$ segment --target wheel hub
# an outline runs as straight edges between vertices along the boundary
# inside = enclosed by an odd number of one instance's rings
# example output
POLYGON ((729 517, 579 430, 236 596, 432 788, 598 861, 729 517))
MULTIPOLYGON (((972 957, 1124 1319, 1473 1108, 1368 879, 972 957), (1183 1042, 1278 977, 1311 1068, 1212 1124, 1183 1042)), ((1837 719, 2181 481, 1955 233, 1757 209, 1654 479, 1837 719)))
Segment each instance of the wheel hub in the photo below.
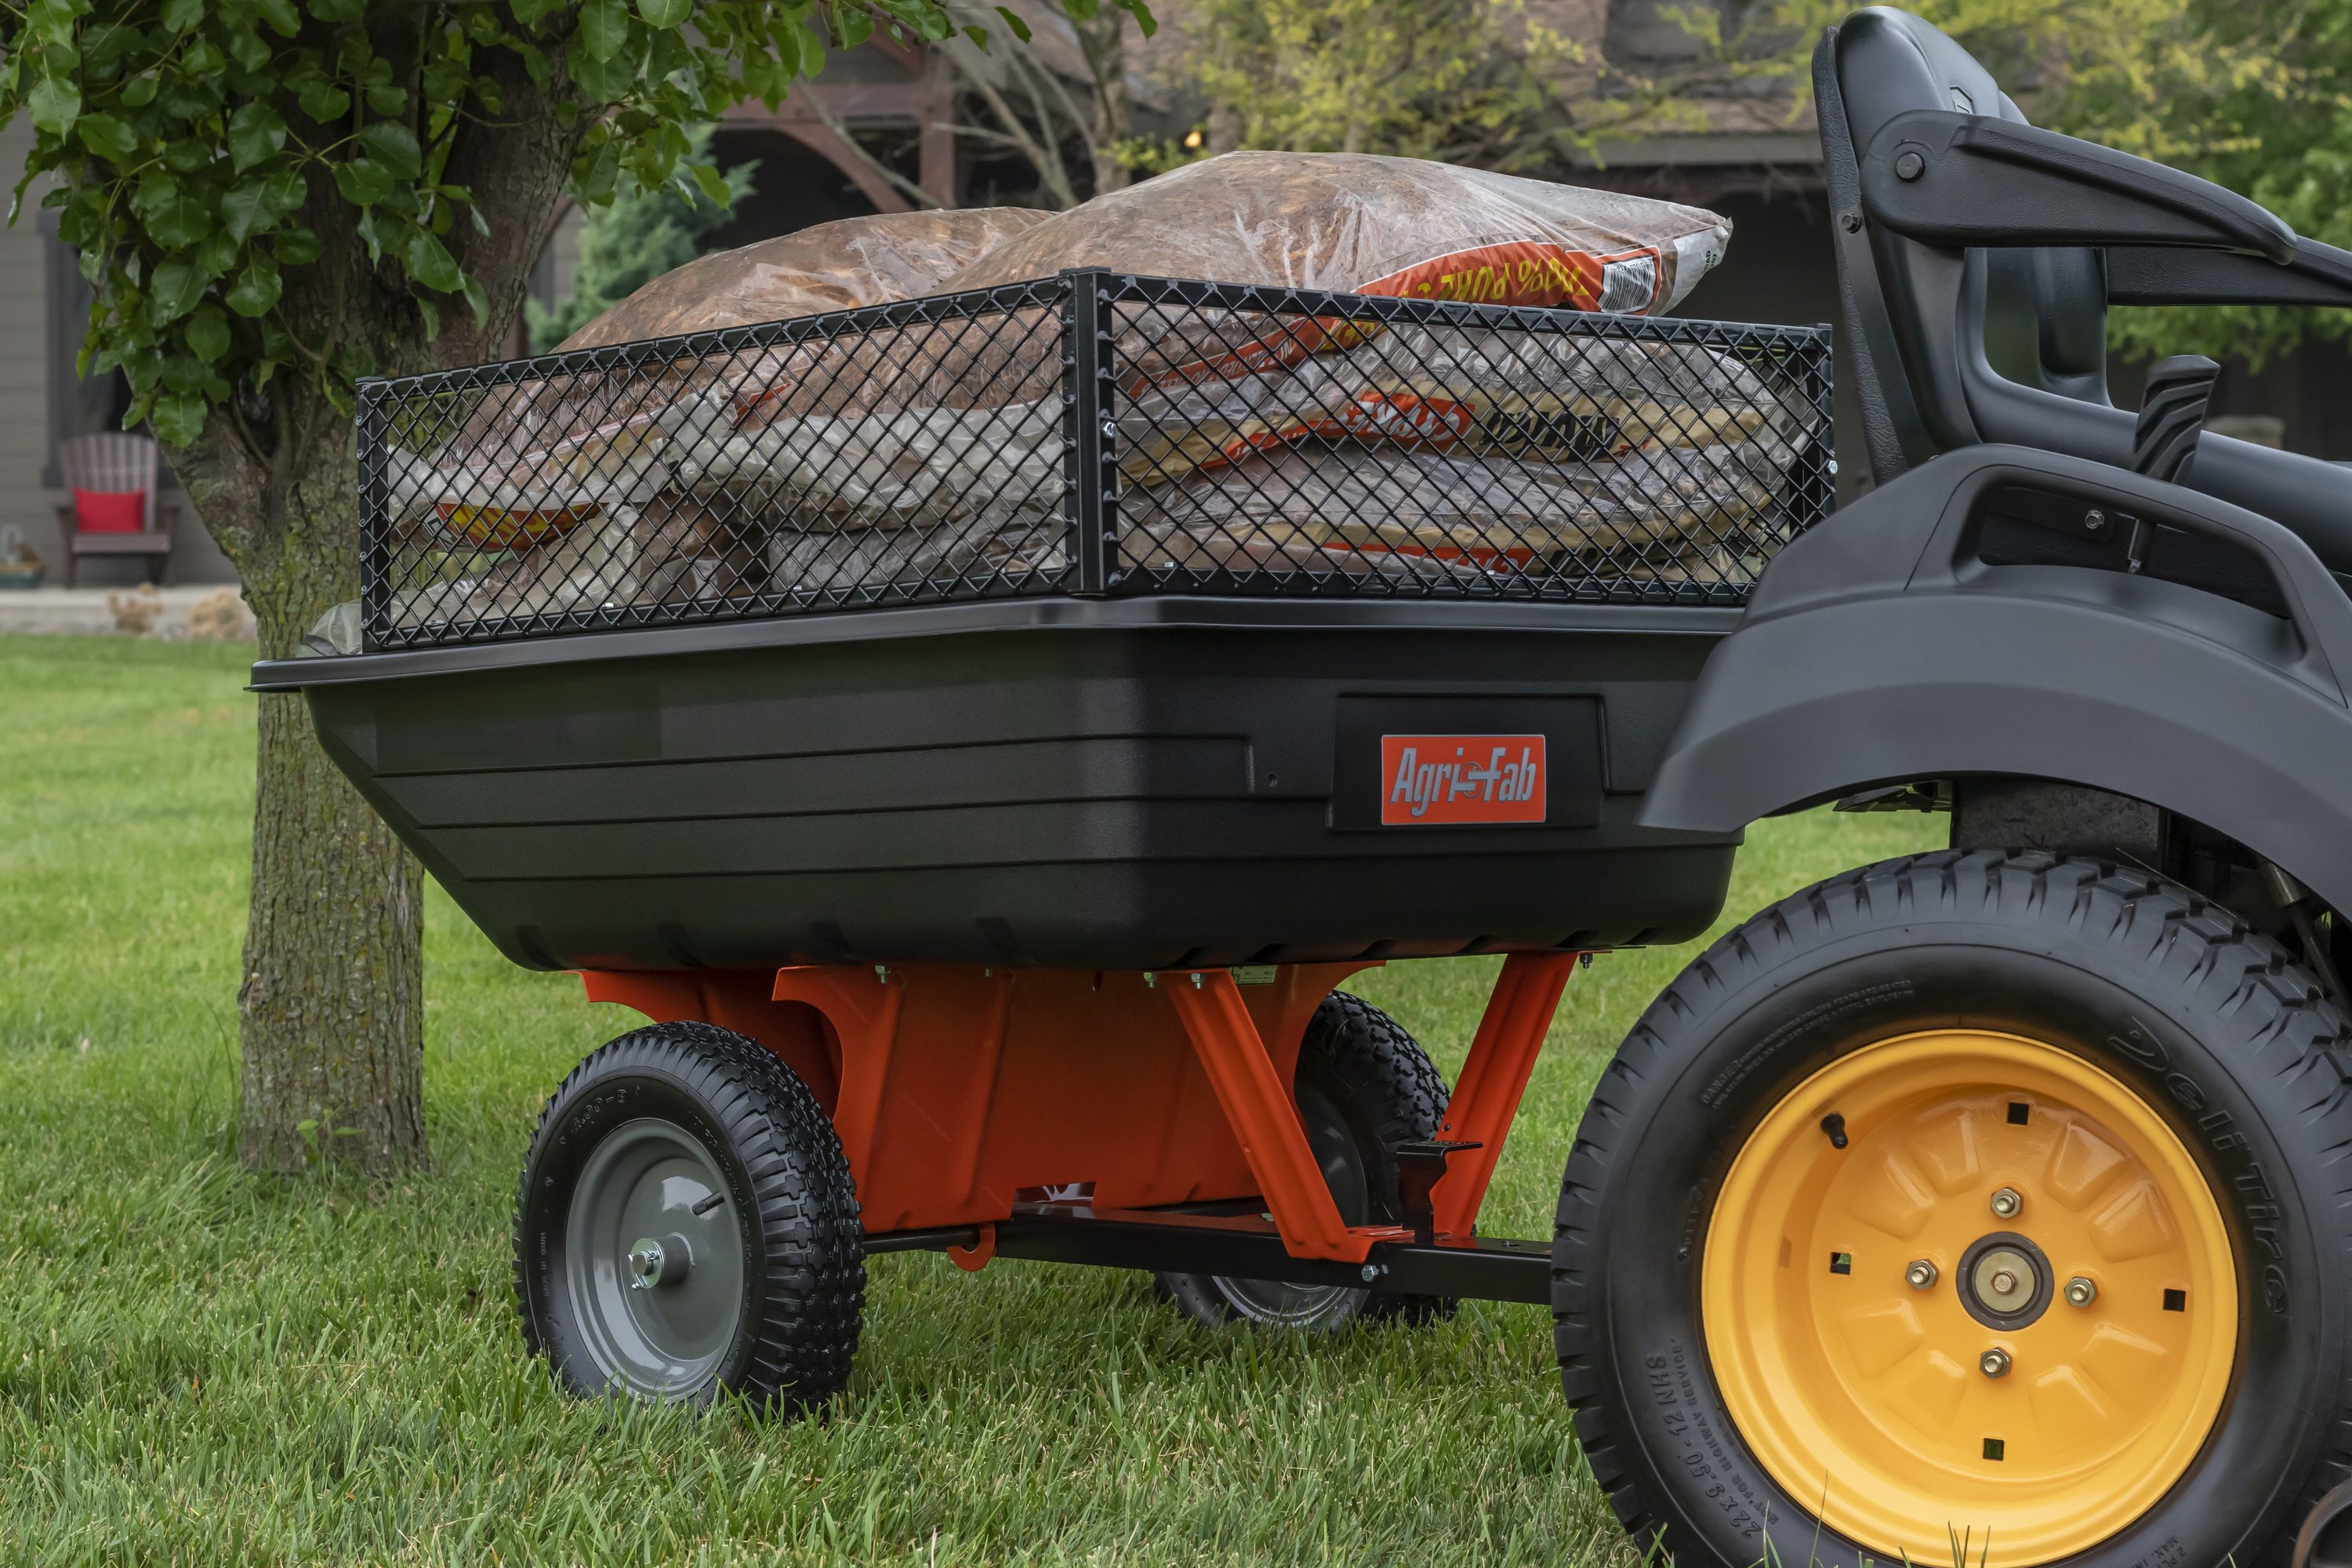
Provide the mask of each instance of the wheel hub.
POLYGON ((1819 1508, 1823 1522, 1884 1560, 1942 1561, 1963 1535, 1990 1540, 1998 1568, 2023 1568, 2090 1550, 2148 1510, 2188 1468, 2217 1418, 2233 1368, 2238 1321, 2235 1259, 2210 1186, 2178 1136, 2136 1092, 2067 1050, 2012 1036, 1955 1030, 1885 1041, 1843 1056, 1772 1108, 1733 1159, 1709 1223, 1700 1283, 1707 1353, 1729 1416, 1759 1460, 1786 1491, 1819 1508), (1844 1148, 1821 1135, 1829 1113, 1843 1118, 1844 1148))
POLYGON ((1956 1279, 1961 1305, 1972 1319, 1995 1331, 2012 1331, 2031 1326, 2048 1310, 2053 1295, 2053 1275, 2047 1257, 2029 1237, 2018 1233, 1996 1232, 1979 1238, 1962 1254, 1956 1279))
POLYGON ((681 1127, 656 1117, 623 1122, 599 1142, 580 1169, 565 1228, 565 1267, 582 1350, 610 1385, 657 1399, 697 1389, 730 1346, 742 1311, 743 1258, 725 1177, 706 1148, 681 1127))
POLYGON ((692 1246, 686 1237, 673 1233, 659 1238, 641 1238, 632 1245, 624 1261, 632 1289, 648 1289, 677 1285, 685 1279, 693 1264, 692 1246))

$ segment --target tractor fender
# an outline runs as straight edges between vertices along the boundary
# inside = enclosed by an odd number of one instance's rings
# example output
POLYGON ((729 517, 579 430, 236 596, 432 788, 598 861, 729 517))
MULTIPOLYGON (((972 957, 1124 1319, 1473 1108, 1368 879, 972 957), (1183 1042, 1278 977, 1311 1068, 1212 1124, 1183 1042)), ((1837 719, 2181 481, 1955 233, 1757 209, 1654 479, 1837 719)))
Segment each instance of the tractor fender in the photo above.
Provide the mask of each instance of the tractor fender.
POLYGON ((1718 833, 1860 788, 1920 779, 2001 774, 2080 784, 2148 802, 2225 833, 2294 874, 2337 910, 2352 909, 2352 718, 2343 681, 2352 674, 2352 601, 2306 544, 2275 521, 2180 488, 2101 465, 2015 447, 1982 447, 1939 458, 1878 489, 1788 546, 1768 568, 1740 624, 1710 655, 1642 808, 1644 826, 1718 833), (2200 564, 2204 587, 2153 574, 2162 557, 2200 564))

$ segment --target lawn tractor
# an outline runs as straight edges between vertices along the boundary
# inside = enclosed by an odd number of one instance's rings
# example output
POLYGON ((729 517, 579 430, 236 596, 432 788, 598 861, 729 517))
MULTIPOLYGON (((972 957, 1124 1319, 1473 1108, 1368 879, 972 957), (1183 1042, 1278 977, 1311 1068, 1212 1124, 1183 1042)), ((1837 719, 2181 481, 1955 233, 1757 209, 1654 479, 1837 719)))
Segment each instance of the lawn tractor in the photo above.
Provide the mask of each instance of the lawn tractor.
POLYGON ((526 1342, 577 1394, 806 1409, 842 1392, 857 1346, 866 1256, 906 1248, 1151 1271, 1173 1309, 1210 1324, 1422 1323, 1466 1298, 1548 1305, 1580 1449, 1636 1542, 1684 1564, 1937 1563, 2188 1568, 2352 1559, 2352 1072, 2342 987, 2352 955, 2352 479, 2326 464, 2205 432, 2211 362, 2165 361, 2135 415, 2105 393, 2107 304, 2352 305, 2352 259, 2214 184, 2029 125, 1977 60, 1916 17, 1873 8, 1828 34, 1814 68, 1848 354, 1874 486, 1833 510, 1830 331, 1148 277, 1104 269, 362 388, 365 597, 314 656, 259 665, 257 688, 303 692, 325 749, 503 952, 646 1016, 556 1089, 531 1141, 514 1222, 516 1282, 526 1342), (1750 822, 1827 804, 1949 814, 1950 848, 1849 870, 1756 914, 1709 947, 1645 1011, 1601 1079, 1567 1163, 1551 1238, 1480 1235, 1479 1207, 1562 991, 1590 955, 1704 933, 1750 822), (1507 954, 1458 1082, 1342 982, 1372 963, 1507 954), (1512 391, 1469 415, 1426 394, 1469 364, 1512 391))

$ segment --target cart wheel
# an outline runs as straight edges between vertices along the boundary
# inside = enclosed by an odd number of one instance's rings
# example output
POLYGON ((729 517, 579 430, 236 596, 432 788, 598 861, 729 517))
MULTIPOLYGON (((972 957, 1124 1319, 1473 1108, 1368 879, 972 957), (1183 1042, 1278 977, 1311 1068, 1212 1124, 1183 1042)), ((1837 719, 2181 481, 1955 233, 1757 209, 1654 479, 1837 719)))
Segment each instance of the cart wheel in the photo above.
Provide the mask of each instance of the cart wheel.
MULTIPOLYGON (((1401 1215, 1393 1145, 1433 1137, 1443 1124, 1449 1098, 1444 1081, 1412 1037, 1379 1008, 1349 994, 1334 992, 1320 1004, 1305 1034, 1293 1089, 1305 1131, 1341 1215, 1351 1225, 1393 1221, 1401 1215)), ((1280 1326, 1329 1331, 1358 1318, 1400 1317, 1417 1321, 1452 1312, 1452 1300, 1335 1286, 1307 1287, 1209 1274, 1160 1274, 1160 1289, 1190 1316, 1212 1325, 1241 1320, 1280 1326)))
POLYGON ((2343 1202, 2352 1103, 2336 1054, 2345 1016, 2278 946, 2177 885, 2084 858, 1952 851, 1892 861, 1828 880, 1750 920, 1691 964, 1633 1028, 1587 1109, 1564 1180, 1555 1245, 1556 1344, 1582 1447, 1627 1529, 1684 1563, 1947 1562, 1984 1553, 2001 1565, 2272 1563, 2346 1464, 2352 1207, 2343 1202))
POLYGON ((850 1173, 829 1120, 798 1075, 752 1040, 705 1024, 673 1023, 637 1030, 603 1046, 572 1073, 543 1110, 523 1172, 515 1226, 517 1290, 525 1341, 574 1393, 705 1404, 728 1390, 760 1406, 807 1407, 845 1384, 858 1338, 864 1281, 862 1235, 850 1173))

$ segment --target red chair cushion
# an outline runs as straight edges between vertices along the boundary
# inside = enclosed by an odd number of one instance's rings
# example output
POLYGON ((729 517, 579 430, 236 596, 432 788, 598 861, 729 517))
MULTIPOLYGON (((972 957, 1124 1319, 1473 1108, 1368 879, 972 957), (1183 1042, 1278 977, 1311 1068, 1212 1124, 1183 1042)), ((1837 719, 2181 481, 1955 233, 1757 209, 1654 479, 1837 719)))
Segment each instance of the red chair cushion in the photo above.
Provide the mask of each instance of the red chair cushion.
POLYGON ((146 493, 143 489, 125 492, 99 492, 76 488, 73 491, 78 529, 82 531, 113 533, 144 531, 146 525, 146 493))

